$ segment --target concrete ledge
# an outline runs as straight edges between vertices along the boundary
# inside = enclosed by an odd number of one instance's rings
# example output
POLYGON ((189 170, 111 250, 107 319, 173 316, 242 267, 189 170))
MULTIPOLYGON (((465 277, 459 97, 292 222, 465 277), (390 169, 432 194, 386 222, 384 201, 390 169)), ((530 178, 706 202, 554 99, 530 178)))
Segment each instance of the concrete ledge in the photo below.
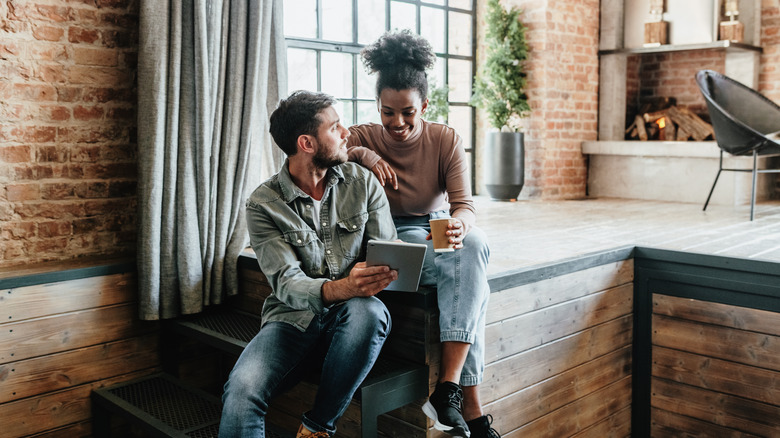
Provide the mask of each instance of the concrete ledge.
MULTIPOLYGON (((595 197, 610 197, 692 203, 704 203, 717 173, 720 150, 714 141, 702 142, 620 141, 582 142, 583 154, 589 155, 588 182, 588 195, 595 197)), ((711 204, 735 206, 749 204, 752 185, 751 172, 723 172, 714 191, 711 204)), ((724 154, 724 168, 741 169, 752 169, 753 161, 752 156, 736 156, 724 154)), ((774 175, 758 175, 757 201, 768 199, 773 189, 774 175)), ((758 168, 767 168, 767 157, 758 159, 758 168)))

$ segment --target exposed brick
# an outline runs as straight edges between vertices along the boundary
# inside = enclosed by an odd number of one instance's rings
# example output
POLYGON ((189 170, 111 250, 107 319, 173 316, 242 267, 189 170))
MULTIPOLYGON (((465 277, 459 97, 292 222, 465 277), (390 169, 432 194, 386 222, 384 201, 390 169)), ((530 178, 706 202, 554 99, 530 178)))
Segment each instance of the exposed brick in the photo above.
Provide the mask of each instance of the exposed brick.
POLYGON ((64 34, 64 30, 58 27, 46 25, 40 25, 36 26, 33 26, 32 31, 33 37, 38 40, 54 42, 58 41, 62 38, 64 34))
POLYGON ((6 186, 6 199, 11 202, 34 200, 40 199, 40 186, 36 183, 28 183, 26 184, 10 184, 6 186))
POLYGON ((111 198, 115 198, 130 197, 136 195, 137 181, 112 181, 109 186, 109 192, 108 196, 111 198))
POLYGON ((96 42, 100 37, 100 32, 95 29, 87 29, 79 27, 73 26, 68 29, 68 41, 72 43, 86 43, 91 44, 96 42))
POLYGON ((8 163, 20 163, 32 161, 32 148, 29 146, 0 146, 0 161, 8 163))
POLYGON ((68 182, 66 183, 54 183, 42 184, 40 189, 41 195, 41 199, 48 200, 61 200, 75 197, 75 188, 73 183, 68 182))
POLYGON ((62 163, 68 161, 68 159, 70 152, 66 146, 53 145, 51 146, 40 146, 36 148, 36 162, 40 163, 53 162, 62 163))
POLYGON ((35 237, 37 233, 37 222, 28 221, 26 222, 7 222, 2 225, 2 234, 4 238, 13 239, 27 239, 35 237))
POLYGON ((93 48, 75 47, 73 58, 76 63, 83 65, 106 66, 116 66, 118 57, 116 50, 109 49, 93 48))
POLYGON ((72 234, 72 225, 70 221, 48 221, 44 222, 40 222, 38 225, 38 232, 39 236, 45 238, 65 236, 72 234))
POLYGON ((71 119, 71 112, 69 108, 64 106, 58 105, 55 105, 42 108, 48 112, 48 119, 51 121, 63 121, 71 119))
POLYGON ((72 221, 72 231, 74 235, 89 233, 96 231, 100 231, 101 227, 101 221, 96 218, 84 218, 72 221))
POLYGON ((105 112, 103 108, 99 106, 86 107, 79 105, 74 107, 73 111, 74 119, 84 121, 89 121, 98 120, 102 118, 105 112))
POLYGON ((37 102, 46 101, 55 101, 57 98, 57 89, 51 85, 16 83, 14 87, 13 91, 16 98, 21 100, 37 102))
POLYGON ((101 182, 93 182, 81 183, 75 186, 75 191, 76 195, 80 198, 107 198, 109 191, 107 182, 101 182))
POLYGON ((93 163, 97 162, 100 158, 101 154, 101 147, 96 145, 88 145, 84 146, 78 145, 80 146, 75 146, 70 149, 70 161, 76 163, 93 163))
POLYGON ((61 6, 45 5, 38 4, 35 8, 37 13, 37 17, 43 19, 53 22, 64 22, 70 19, 71 8, 61 6))
POLYGON ((132 78, 129 72, 125 70, 116 68, 95 66, 85 66, 77 65, 70 68, 68 79, 71 84, 79 84, 92 85, 97 83, 112 87, 119 87, 126 86, 131 82, 132 78))

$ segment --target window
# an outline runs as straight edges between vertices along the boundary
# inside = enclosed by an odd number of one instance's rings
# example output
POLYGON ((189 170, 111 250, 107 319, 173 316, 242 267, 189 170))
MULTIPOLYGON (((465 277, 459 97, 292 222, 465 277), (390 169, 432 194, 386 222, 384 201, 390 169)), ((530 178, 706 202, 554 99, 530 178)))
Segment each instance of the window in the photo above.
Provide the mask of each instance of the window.
POLYGON ((448 88, 448 117, 444 121, 457 130, 463 139, 470 165, 472 187, 474 168, 474 111, 468 104, 471 95, 475 64, 474 0, 284 0, 284 23, 288 62, 288 92, 299 89, 318 90, 332 95, 341 101, 340 111, 345 126, 368 122, 380 122, 375 100, 375 78, 366 73, 359 55, 361 49, 374 41, 387 30, 409 29, 425 37, 431 44, 437 56, 436 66, 429 73, 430 88, 448 88))

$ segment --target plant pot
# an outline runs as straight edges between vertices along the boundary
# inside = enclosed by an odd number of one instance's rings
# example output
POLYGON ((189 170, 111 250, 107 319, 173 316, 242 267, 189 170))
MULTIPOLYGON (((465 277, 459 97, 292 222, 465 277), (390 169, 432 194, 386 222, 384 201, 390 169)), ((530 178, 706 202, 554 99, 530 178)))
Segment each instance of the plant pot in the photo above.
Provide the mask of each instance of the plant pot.
POLYGON ((486 135, 484 162, 484 182, 491 199, 502 201, 516 201, 524 183, 524 134, 519 132, 491 132, 486 135))

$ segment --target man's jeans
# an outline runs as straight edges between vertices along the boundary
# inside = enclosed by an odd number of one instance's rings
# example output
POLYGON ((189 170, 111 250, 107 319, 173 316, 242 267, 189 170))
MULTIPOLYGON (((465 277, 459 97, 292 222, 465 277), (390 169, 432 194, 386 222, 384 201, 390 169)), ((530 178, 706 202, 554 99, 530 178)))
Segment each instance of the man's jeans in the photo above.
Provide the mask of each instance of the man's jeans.
POLYGON ((230 374, 223 396, 224 405, 219 434, 220 438, 233 437, 265 437, 265 419, 270 399, 275 395, 295 385, 306 372, 321 367, 322 375, 312 409, 304 414, 302 422, 309 430, 335 433, 335 424, 348 406, 353 395, 372 367, 390 330, 390 315, 383 303, 375 297, 353 298, 316 316, 304 333, 290 324, 279 322, 268 322, 244 350, 230 374))
POLYGON ((450 217, 447 212, 436 212, 420 217, 394 217, 399 239, 413 243, 422 243, 428 245, 420 285, 436 286, 439 312, 440 342, 454 341, 471 344, 461 375, 460 385, 471 386, 480 384, 483 379, 485 363, 485 342, 484 338, 486 313, 490 291, 487 281, 487 267, 489 252, 486 235, 478 227, 473 227, 463 241, 464 247, 453 252, 436 253, 433 249, 432 240, 424 240, 430 232, 429 219, 450 217))

